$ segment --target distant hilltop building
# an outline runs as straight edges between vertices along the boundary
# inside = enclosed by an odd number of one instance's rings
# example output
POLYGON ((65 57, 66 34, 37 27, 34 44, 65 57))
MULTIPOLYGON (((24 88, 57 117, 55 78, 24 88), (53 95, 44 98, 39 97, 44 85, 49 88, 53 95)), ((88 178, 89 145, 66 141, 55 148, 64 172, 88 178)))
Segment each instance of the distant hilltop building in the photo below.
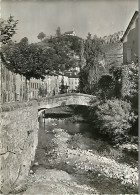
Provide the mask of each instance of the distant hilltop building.
POLYGON ((76 36, 76 34, 74 30, 70 31, 68 31, 63 34, 66 35, 76 36))

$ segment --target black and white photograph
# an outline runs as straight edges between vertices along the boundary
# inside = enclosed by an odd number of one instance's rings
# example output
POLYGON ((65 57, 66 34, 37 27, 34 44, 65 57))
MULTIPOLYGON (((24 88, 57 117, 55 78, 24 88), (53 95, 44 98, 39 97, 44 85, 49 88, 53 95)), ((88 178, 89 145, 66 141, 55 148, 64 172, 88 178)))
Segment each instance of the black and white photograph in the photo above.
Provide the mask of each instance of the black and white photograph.
POLYGON ((138 0, 0 0, 0 195, 111 195, 122 195, 129 194, 138 195, 139 172, 138 157, 139 152, 138 145, 138 91, 139 63, 138 40, 139 19, 138 0))

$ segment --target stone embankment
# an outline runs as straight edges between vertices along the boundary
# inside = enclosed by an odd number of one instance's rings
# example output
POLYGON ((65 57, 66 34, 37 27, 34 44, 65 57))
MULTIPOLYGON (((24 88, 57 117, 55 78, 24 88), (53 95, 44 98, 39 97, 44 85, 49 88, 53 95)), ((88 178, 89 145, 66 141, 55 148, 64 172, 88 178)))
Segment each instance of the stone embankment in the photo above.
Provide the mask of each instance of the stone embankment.
POLYGON ((9 103, 1 105, 1 117, 0 146, 0 189, 1 193, 6 194, 18 190, 23 187, 26 179, 28 175, 32 161, 34 161, 35 153, 36 148, 38 143, 38 121, 37 114, 38 110, 38 105, 36 101, 25 103, 9 103))

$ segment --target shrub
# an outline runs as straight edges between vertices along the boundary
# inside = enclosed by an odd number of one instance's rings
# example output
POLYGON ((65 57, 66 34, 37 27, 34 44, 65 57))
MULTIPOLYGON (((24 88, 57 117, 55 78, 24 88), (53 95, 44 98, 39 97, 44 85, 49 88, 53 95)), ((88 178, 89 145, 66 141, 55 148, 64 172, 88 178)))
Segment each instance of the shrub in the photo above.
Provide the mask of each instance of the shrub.
POLYGON ((102 134, 106 134, 112 139, 116 141, 120 141, 122 138, 126 138, 132 126, 132 124, 136 119, 137 118, 134 114, 134 112, 132 112, 131 105, 129 102, 124 101, 117 99, 113 99, 115 100, 108 100, 104 103, 97 105, 96 109, 94 112, 93 117, 93 121, 102 134))

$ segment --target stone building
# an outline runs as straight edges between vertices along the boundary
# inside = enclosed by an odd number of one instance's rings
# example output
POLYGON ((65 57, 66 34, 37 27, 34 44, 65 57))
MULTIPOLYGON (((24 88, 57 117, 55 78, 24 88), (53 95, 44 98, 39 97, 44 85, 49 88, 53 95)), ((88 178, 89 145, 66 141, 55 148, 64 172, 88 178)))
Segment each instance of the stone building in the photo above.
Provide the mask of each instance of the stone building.
POLYGON ((136 11, 133 16, 125 32, 124 33, 124 34, 121 40, 123 43, 123 64, 127 64, 133 62, 131 61, 135 62, 137 60, 138 52, 138 22, 139 16, 138 11, 136 11))

